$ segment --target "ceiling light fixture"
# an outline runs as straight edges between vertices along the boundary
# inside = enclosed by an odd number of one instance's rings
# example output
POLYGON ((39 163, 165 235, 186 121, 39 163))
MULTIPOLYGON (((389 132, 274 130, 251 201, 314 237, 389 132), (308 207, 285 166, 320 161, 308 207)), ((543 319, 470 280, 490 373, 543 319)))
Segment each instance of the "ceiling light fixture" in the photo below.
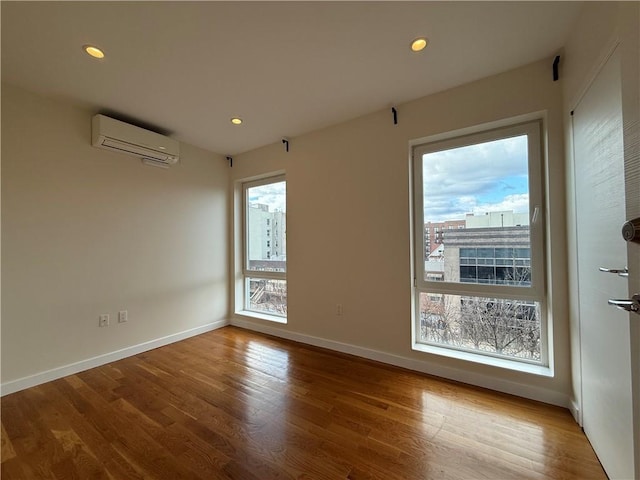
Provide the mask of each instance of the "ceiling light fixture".
POLYGON ((243 122, 241 118, 237 117, 234 117, 230 119, 231 123, 235 125, 239 125, 243 122))
POLYGON ((426 47, 428 43, 426 38, 423 37, 419 37, 412 41, 411 46, 411 50, 415 52, 418 52, 422 50, 426 47))
POLYGON ((105 57, 105 55, 103 51, 97 47, 90 45, 83 45, 83 50, 89 55, 95 58, 100 59, 101 59, 105 57))

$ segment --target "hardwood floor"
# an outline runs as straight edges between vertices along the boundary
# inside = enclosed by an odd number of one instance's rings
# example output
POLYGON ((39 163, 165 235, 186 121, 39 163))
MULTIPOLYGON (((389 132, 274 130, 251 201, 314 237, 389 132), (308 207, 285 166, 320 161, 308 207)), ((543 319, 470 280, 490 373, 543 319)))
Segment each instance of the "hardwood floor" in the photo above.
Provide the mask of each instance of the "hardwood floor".
POLYGON ((457 479, 607 479, 583 433, 565 409, 424 376, 409 371, 228 327, 184 341, 3 397, 1 403, 2 422, 1 479, 208 479, 457 479))

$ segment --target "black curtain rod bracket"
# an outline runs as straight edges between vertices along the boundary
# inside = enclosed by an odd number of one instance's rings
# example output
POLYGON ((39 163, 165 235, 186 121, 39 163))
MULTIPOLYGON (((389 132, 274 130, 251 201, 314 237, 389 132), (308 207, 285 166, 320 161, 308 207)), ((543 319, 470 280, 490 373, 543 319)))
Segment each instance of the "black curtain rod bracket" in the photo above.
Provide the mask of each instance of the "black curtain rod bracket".
POLYGON ((558 65, 559 67, 560 55, 556 56, 553 62, 553 81, 557 81, 559 78, 559 72, 558 65))

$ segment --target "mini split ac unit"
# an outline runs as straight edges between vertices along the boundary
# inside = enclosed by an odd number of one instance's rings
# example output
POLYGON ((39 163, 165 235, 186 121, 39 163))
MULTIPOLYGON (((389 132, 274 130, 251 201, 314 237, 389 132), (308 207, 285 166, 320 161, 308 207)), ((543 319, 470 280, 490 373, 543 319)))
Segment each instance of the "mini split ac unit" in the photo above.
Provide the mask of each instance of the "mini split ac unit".
POLYGON ((140 157, 145 164, 167 168, 179 161, 179 142, 166 136, 99 114, 92 117, 92 145, 101 148, 140 157))

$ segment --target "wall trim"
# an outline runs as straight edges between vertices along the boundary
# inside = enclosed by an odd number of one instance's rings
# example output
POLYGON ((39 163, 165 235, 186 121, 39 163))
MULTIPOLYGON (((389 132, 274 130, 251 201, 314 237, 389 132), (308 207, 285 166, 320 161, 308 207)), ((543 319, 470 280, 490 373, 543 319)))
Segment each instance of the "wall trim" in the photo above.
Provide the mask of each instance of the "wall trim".
POLYGON ((569 409, 573 417, 577 424, 581 427, 583 426, 582 423, 581 412, 580 407, 575 398, 571 398, 570 401, 569 405, 569 409))
POLYGON ((0 384, 0 396, 3 396, 122 359, 230 325, 302 343, 364 358, 415 371, 453 380, 472 385, 568 408, 579 424, 579 407, 565 395, 546 389, 500 379, 485 375, 471 373, 460 369, 439 366, 423 361, 350 344, 285 330, 274 326, 259 324, 235 317, 230 321, 222 320, 156 339, 77 362, 4 383, 0 384))
POLYGON ((22 390, 106 364, 147 351, 173 343, 230 325, 229 321, 224 319, 163 337, 90 358, 25 377, 0 384, 0 397, 22 390))
POLYGON ((491 376, 469 372, 461 369, 446 367, 427 362, 363 347, 290 331, 274 326, 255 323, 238 317, 232 317, 230 325, 271 335, 289 340, 348 354, 431 375, 530 399, 570 409, 570 401, 568 395, 542 388, 497 378, 491 376))

